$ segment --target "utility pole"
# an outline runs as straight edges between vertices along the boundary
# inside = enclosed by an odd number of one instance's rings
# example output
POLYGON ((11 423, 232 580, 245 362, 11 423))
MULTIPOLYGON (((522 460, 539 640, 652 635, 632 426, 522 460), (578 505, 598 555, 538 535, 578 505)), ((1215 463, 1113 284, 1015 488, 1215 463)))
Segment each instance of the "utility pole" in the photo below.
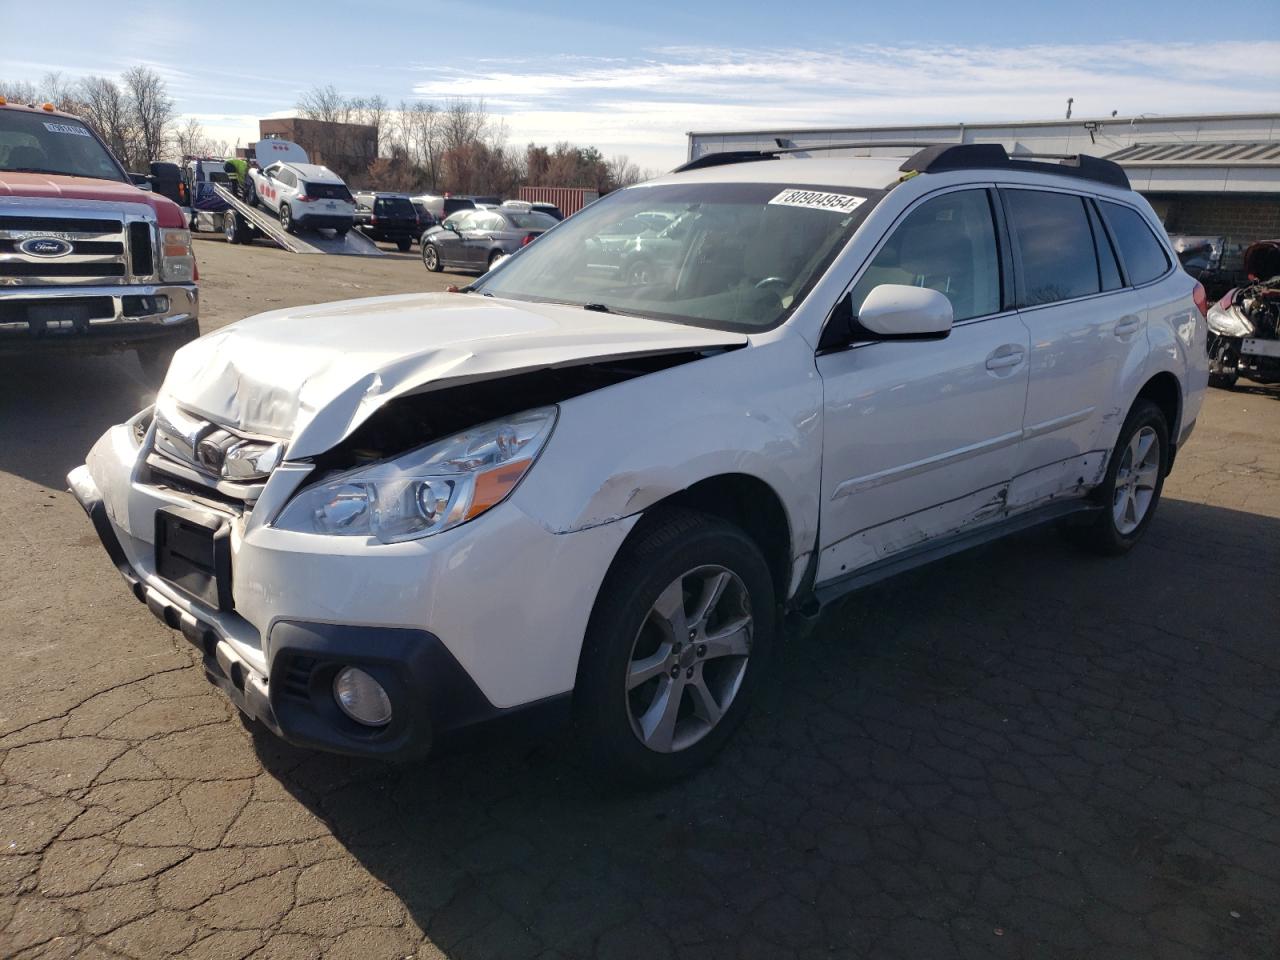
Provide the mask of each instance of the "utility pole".
POLYGON ((1074 101, 1073 97, 1067 98, 1066 119, 1071 119, 1072 111, 1072 105, 1074 101))

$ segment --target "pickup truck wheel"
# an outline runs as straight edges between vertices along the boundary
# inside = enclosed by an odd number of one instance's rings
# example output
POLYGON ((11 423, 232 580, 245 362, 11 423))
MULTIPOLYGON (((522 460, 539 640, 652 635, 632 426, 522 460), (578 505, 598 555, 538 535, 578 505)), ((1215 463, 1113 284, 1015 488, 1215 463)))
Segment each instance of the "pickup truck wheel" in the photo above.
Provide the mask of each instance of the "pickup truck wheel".
POLYGON ((575 689, 575 716, 591 757, 607 776, 629 782, 656 783, 684 777, 707 765, 744 718, 752 693, 766 666, 775 631, 776 611, 772 577, 760 549, 743 531, 725 521, 700 513, 680 511, 667 514, 625 545, 605 578, 589 623, 575 689))
POLYGON ((223 216, 224 237, 228 243, 237 244, 247 243, 249 239, 246 225, 238 213, 233 210, 227 210, 223 216))
POLYGON ((289 233, 296 233, 295 225, 288 204, 281 204, 279 211, 279 219, 282 227, 289 233))
POLYGON ((432 243, 425 243, 422 247, 422 257, 425 268, 429 271, 434 272, 438 272, 442 269, 437 248, 432 243))
POLYGON ((1151 522, 1158 504, 1168 466, 1169 448, 1169 429, 1161 409, 1150 401, 1139 400, 1132 409, 1122 427, 1103 482, 1094 494, 1101 509, 1095 520, 1087 526, 1065 528, 1072 538, 1092 551, 1106 555, 1122 555, 1135 545, 1151 522))

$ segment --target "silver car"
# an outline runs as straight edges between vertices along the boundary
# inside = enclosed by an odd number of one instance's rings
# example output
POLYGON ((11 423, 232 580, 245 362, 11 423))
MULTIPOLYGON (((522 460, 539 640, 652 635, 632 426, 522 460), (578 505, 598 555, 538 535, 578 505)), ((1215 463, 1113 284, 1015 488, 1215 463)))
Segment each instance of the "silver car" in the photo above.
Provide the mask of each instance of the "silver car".
POLYGON ((483 272, 491 269, 500 258, 515 252, 558 223, 552 216, 538 212, 495 208, 458 211, 448 216, 443 223, 426 231, 421 238, 422 257, 426 269, 435 272, 445 268, 483 272))

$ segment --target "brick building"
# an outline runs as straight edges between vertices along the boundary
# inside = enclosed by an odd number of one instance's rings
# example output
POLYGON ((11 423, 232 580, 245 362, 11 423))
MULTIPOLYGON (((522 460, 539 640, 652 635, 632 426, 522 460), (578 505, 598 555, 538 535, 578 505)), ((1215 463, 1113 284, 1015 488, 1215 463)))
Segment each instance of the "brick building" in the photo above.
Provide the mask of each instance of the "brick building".
POLYGON ((311 162, 327 166, 345 179, 361 177, 378 154, 377 128, 370 125, 338 123, 296 118, 263 119, 259 121, 260 137, 285 139, 298 144, 306 150, 311 162))
MULTIPOLYGON (((689 159, 729 150, 775 148, 780 140, 789 147, 821 146, 843 142, 906 141, 922 143, 1001 143, 1011 153, 1088 154, 1112 160, 1124 168, 1133 186, 1149 200, 1170 234, 1213 237, 1221 270, 1236 270, 1244 247, 1255 240, 1280 238, 1280 113, 1158 117, 1150 116, 993 123, 689 133, 689 159)), ((875 150, 863 149, 851 152, 867 156, 875 150)))

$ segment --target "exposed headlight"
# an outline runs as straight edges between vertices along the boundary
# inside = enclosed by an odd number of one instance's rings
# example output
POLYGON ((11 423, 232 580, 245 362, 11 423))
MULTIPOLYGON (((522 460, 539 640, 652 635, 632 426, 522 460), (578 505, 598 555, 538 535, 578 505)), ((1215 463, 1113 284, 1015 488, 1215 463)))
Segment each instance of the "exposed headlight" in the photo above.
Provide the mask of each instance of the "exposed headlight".
POLYGON ((190 230, 178 228, 165 228, 160 230, 161 255, 160 260, 160 275, 163 280, 173 282, 188 282, 194 279, 195 265, 190 230))
POLYGON ((550 434, 556 418, 556 407, 546 407, 484 424, 390 460, 352 470, 305 489, 285 508, 273 526, 297 532, 342 536, 372 536, 387 544, 416 539, 452 528, 490 509, 508 496, 530 468, 550 434))
POLYGON ((1251 336, 1254 331, 1251 325, 1235 309, 1223 309, 1216 304, 1208 312, 1206 320, 1209 329, 1215 334, 1232 337, 1244 337, 1251 336))

